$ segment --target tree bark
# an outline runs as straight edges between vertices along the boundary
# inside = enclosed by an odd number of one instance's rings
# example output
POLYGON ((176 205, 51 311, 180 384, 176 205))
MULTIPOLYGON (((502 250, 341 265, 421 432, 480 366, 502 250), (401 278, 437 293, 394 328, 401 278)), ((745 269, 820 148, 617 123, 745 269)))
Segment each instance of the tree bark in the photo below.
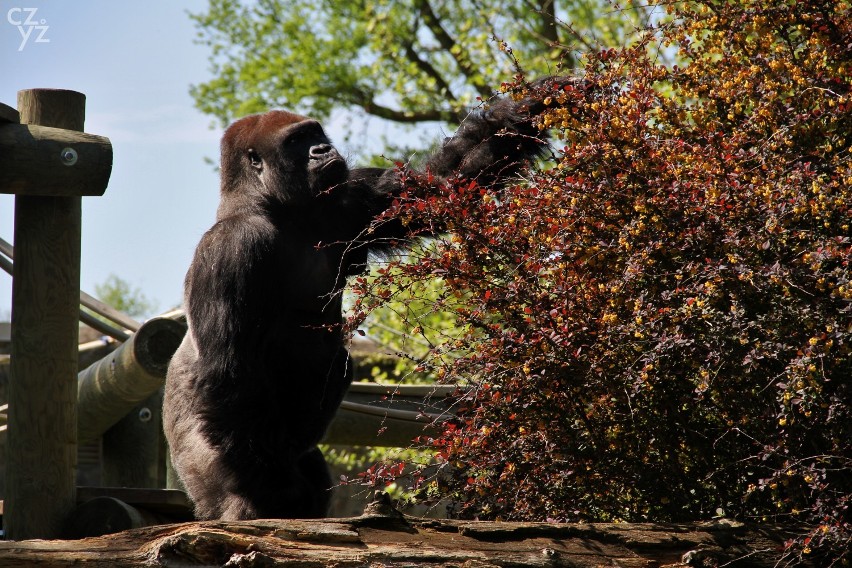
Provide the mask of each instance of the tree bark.
POLYGON ((724 520, 701 524, 570 524, 474 522, 404 518, 394 510, 384 511, 373 503, 361 517, 342 519, 299 520, 213 521, 147 527, 101 537, 70 541, 38 541, 0 542, 0 567, 30 565, 61 567, 84 564, 91 567, 138 566, 214 566, 243 567, 300 566, 317 568, 374 566, 395 567, 554 567, 590 568, 603 566, 638 567, 712 566, 773 567, 782 553, 784 541, 792 535, 778 528, 748 526, 724 520))

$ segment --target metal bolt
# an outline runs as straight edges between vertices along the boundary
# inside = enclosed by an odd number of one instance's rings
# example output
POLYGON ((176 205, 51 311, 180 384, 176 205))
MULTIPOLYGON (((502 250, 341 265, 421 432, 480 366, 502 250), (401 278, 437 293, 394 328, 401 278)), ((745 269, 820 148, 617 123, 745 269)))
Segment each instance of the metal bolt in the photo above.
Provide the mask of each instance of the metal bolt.
POLYGON ((72 166, 77 163, 78 158, 78 154, 73 148, 67 147, 62 149, 60 153, 60 158, 63 164, 67 166, 72 166))

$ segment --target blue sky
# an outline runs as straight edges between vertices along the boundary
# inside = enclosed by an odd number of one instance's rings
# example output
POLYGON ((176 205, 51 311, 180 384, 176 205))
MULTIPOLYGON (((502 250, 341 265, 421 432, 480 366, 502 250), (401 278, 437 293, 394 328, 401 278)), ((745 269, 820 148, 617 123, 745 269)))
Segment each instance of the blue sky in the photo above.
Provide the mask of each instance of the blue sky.
MULTIPOLYGON (((211 119, 193 108, 187 86, 208 79, 205 47, 193 44, 195 30, 185 11, 202 11, 207 2, 125 2, 101 0, 65 1, 3 0, 0 4, 0 102, 16 107, 17 90, 46 87, 76 90, 87 95, 86 131, 108 137, 113 144, 114 162, 110 183, 104 196, 83 198, 81 287, 90 293, 112 273, 130 282, 165 309, 180 302, 182 280, 196 242, 212 222, 218 198, 218 179, 212 167, 204 162, 204 157, 217 158, 220 130, 210 130, 211 119), (48 27, 39 43, 35 31, 21 50, 22 35, 12 23, 30 15, 12 8, 35 8, 34 18, 48 27)), ((0 196, 0 236, 10 242, 13 236, 14 196, 0 196)), ((11 278, 0 272, 0 319, 8 319, 11 306, 11 278)))
MULTIPOLYGON (((196 110, 188 93, 189 86, 209 79, 206 47, 192 43, 197 31, 186 12, 202 12, 207 0, 132 2, 112 0, 0 0, 0 102, 15 107, 18 90, 34 88, 59 88, 79 91, 87 95, 86 131, 110 138, 115 158, 110 183, 103 197, 83 197, 81 288, 90 293, 113 273, 137 287, 163 311, 181 302, 183 278, 199 238, 212 223, 218 201, 218 177, 204 157, 217 159, 220 128, 210 129, 213 119, 196 110), (45 28, 34 29, 25 45, 16 23, 27 18, 45 28)), ((13 241, 14 196, 0 195, 0 238, 13 241)), ((8 320, 11 309, 11 277, 0 271, 0 321, 8 320)), ((342 117, 326 126, 333 140, 342 140, 342 117)), ((354 152, 341 144, 344 155, 354 152)))

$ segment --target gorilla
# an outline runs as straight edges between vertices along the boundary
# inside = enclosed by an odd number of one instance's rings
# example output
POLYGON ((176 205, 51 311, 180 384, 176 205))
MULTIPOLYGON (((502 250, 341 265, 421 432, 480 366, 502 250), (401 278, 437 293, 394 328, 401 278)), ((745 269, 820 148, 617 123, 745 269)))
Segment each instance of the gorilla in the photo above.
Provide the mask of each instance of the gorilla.
MULTIPOLYGON (((349 168, 317 121, 285 111, 272 111, 239 119, 226 130, 221 143, 221 198, 214 225, 202 236, 186 276, 184 299, 189 329, 168 368, 164 404, 164 427, 174 467, 193 502, 198 519, 309 518, 325 516, 333 483, 318 445, 352 381, 352 368, 342 327, 342 293, 347 277, 364 272, 369 253, 411 235, 412 227, 394 221, 370 226, 403 188, 399 168, 349 168)), ((455 133, 424 164, 435 185, 453 176, 476 180, 482 186, 500 184, 518 173, 528 160, 544 153, 548 140, 532 122, 545 108, 544 95, 516 101, 506 96, 467 116, 455 133)), ((533 84, 536 93, 552 91, 565 83, 559 78, 547 78, 533 84)))

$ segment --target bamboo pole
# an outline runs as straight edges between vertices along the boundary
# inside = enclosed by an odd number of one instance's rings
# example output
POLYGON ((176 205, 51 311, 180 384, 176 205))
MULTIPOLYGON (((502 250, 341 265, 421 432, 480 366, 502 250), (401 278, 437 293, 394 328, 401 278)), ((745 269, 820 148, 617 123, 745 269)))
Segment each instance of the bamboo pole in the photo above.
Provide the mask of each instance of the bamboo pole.
MULTIPOLYGON (((77 367, 81 224, 81 196, 56 197, 17 195, 15 203, 15 243, 17 251, 12 290, 12 340, 10 374, 6 480, 6 497, 4 503, 4 528, 7 539, 50 538, 60 536, 64 519, 75 505, 77 367)), ((36 89, 18 92, 18 106, 21 122, 78 131, 83 131, 85 112, 85 95, 73 91, 36 89)))

